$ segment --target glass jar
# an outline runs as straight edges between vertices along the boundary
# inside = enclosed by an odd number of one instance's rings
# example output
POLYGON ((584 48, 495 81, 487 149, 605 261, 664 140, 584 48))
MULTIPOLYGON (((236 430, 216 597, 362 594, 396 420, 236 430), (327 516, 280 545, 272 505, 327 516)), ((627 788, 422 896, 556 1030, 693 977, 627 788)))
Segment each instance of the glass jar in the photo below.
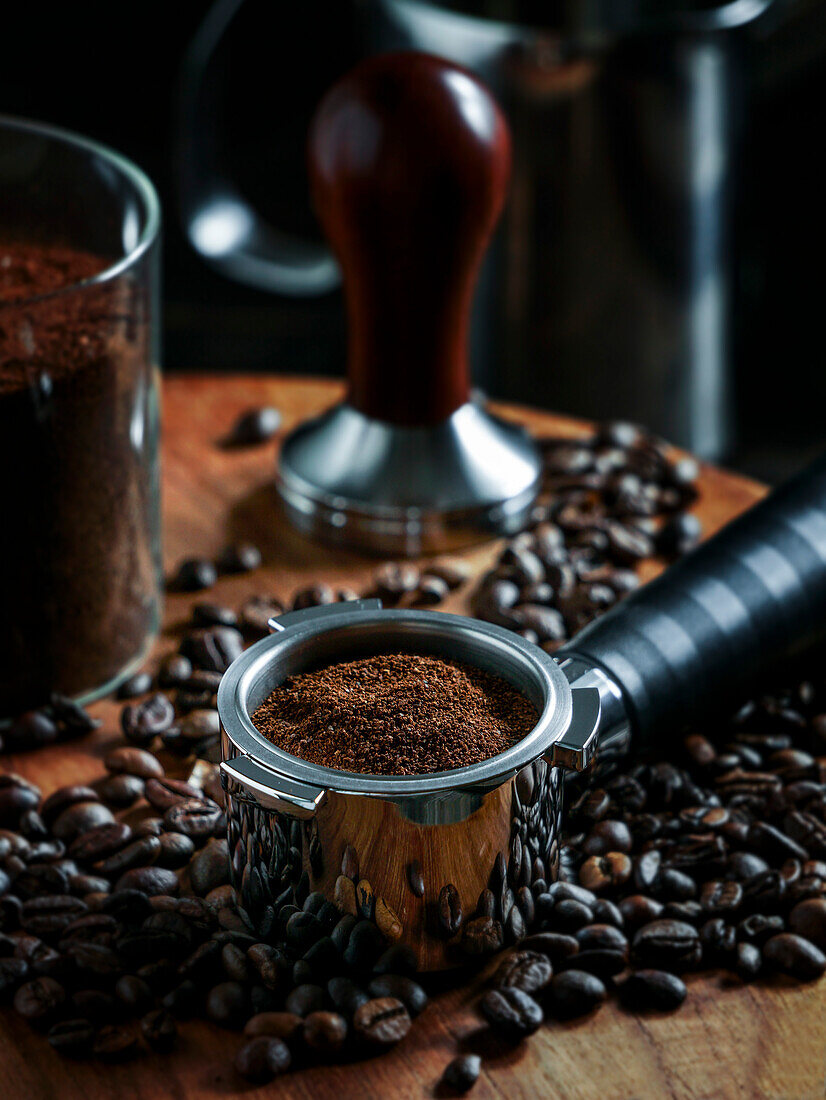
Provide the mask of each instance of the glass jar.
POLYGON ((152 184, 132 163, 93 142, 49 127, 0 117, 0 615, 0 720, 46 703, 54 691, 86 702, 110 690, 140 664, 159 629, 162 595, 160 548, 158 355, 159 203, 152 184))

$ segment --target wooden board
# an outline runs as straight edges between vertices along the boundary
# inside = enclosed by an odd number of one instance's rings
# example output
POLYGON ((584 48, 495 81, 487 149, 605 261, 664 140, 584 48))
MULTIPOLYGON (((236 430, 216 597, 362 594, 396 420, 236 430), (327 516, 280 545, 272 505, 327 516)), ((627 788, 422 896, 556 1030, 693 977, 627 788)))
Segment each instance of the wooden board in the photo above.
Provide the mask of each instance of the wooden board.
MULTIPOLYGON (((493 1048, 474 1010, 477 989, 468 986, 437 996, 404 1044, 388 1055, 356 1066, 308 1068, 259 1090, 244 1087, 230 1068, 238 1037, 200 1021, 183 1025, 180 1047, 170 1056, 149 1055, 124 1066, 66 1062, 10 1012, 0 1013, 0 1100, 86 1100, 99 1096, 118 1096, 120 1100, 198 1096, 203 1100, 240 1093, 251 1098, 273 1094, 283 1098, 414 1097, 433 1094, 443 1068, 458 1049, 480 1049, 486 1054, 483 1075, 472 1094, 476 1099, 556 1097, 566 1100, 757 1100, 813 1100, 826 1094, 826 984, 801 986, 777 982, 747 986, 715 974, 691 977, 688 1002, 679 1013, 667 1017, 631 1015, 612 1002, 591 1018, 570 1024, 550 1024, 518 1049, 493 1048)), ((290 530, 277 514, 272 486, 275 448, 271 445, 231 453, 215 445, 242 409, 270 402, 283 410, 285 428, 329 405, 341 393, 336 383, 279 379, 219 379, 191 377, 168 380, 164 387, 164 473, 165 559, 169 569, 184 555, 216 553, 227 542, 246 538, 263 548, 265 567, 251 576, 222 579, 214 592, 218 600, 235 606, 248 594, 270 591, 285 598, 310 579, 321 577, 357 587, 366 582, 374 561, 312 544, 290 530)), ((39 783, 46 794, 57 786, 93 777, 100 772, 99 756, 116 738, 118 707, 107 701, 93 708, 105 722, 101 731, 81 742, 2 760, 2 765, 39 783)), ((697 510, 708 534, 758 498, 762 488, 739 477, 706 466, 697 510)), ((528 410, 507 410, 539 433, 577 436, 586 426, 528 410)), ((173 596, 168 599, 165 637, 159 641, 156 654, 174 646, 176 629, 188 618, 188 597, 173 596)), ((480 571, 493 559, 497 547, 489 543, 466 553, 480 571)), ((467 610, 466 591, 450 599, 452 610, 467 610)))

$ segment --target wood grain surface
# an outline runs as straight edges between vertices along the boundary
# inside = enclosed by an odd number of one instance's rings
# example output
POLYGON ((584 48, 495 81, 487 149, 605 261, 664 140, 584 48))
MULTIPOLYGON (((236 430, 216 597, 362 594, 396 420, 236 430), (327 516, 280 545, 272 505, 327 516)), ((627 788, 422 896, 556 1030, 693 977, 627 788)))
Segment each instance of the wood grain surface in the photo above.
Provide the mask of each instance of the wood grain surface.
MULTIPOLYGON (((438 1078, 457 1050, 476 1049, 485 1054, 483 1074, 471 1095, 477 1100, 494 1097, 581 1100, 812 1100, 826 1095, 826 983, 798 985, 779 980, 747 986, 714 972, 690 977, 688 1001, 680 1012, 666 1016, 629 1014, 611 1002, 591 1018, 568 1024, 550 1024, 517 1049, 495 1046, 474 1009, 479 981, 439 993, 404 1043, 391 1053, 358 1065, 307 1068, 257 1090, 236 1078, 230 1063, 240 1041, 236 1035, 199 1021, 182 1025, 180 1046, 169 1056, 150 1054, 123 1066, 64 1061, 9 1011, 0 1011, 0 1100, 93 1100, 98 1097, 143 1100, 165 1097, 277 1096, 286 1099, 398 1098, 439 1095, 438 1078)), ((341 391, 335 383, 278 379, 218 379, 191 377, 168 380, 164 387, 164 472, 165 560, 169 569, 184 555, 216 553, 227 542, 243 538, 256 542, 264 551, 265 567, 250 576, 221 579, 213 594, 221 601, 236 606, 247 594, 268 592, 287 597, 306 581, 319 577, 356 586, 365 583, 375 562, 312 544, 289 529, 278 515, 272 485, 275 447, 266 445, 242 451, 223 450, 216 444, 242 409, 269 402, 283 410, 285 429, 335 400, 341 391)), ((117 739, 117 706, 107 701, 94 707, 103 729, 83 741, 2 760, 2 766, 38 782, 44 791, 99 775, 101 752, 117 739)), ((709 533, 761 496, 759 485, 706 466, 697 509, 709 533)), ((540 433, 575 436, 586 429, 583 424, 525 410, 506 410, 540 433)), ((176 645, 176 633, 188 617, 188 596, 168 598, 165 633, 150 660, 176 645)), ((481 571, 497 550, 490 544, 469 550, 466 557, 481 571)), ((467 590, 450 600, 452 610, 467 610, 467 590)))

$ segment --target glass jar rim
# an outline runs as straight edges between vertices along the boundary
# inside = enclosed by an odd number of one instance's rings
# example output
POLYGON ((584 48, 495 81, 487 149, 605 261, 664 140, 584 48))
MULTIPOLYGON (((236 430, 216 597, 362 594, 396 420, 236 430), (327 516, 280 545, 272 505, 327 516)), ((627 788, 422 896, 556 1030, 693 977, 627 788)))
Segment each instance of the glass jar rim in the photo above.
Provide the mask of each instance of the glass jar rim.
POLYGON ((161 221, 160 201, 156 189, 147 175, 131 160, 106 145, 64 128, 0 113, 0 130, 13 131, 35 135, 54 142, 71 146, 98 157, 109 164, 132 184, 144 208, 145 223, 137 241, 128 252, 92 276, 43 293, 15 299, 9 303, 0 302, 0 308, 7 305, 18 307, 71 293, 85 287, 109 282, 134 266, 149 249, 159 236, 161 221))

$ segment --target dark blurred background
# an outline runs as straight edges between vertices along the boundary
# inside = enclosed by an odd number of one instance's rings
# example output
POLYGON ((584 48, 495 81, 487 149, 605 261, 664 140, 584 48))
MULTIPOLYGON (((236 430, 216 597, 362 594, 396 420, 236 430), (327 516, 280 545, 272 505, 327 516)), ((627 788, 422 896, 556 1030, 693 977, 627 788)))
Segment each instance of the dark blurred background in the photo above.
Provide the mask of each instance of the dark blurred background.
POLYGON ((31 4, 18 7, 0 71, 0 111, 68 126, 112 145, 139 163, 158 185, 165 211, 165 370, 342 374, 345 330, 342 303, 307 200, 303 145, 311 112, 326 87, 362 55, 379 49, 416 46, 465 62, 491 83, 512 121, 516 153, 511 199, 479 288, 473 368, 488 392, 569 412, 633 416, 701 451, 773 480, 821 444, 826 385, 820 337, 826 221, 822 143, 826 79, 826 6, 818 0, 738 0, 731 4, 593 3, 586 23, 578 5, 459 0, 443 9, 409 0, 307 0, 302 4, 147 0, 137 9, 95 2, 78 6, 31 4), (287 234, 260 233, 253 246, 243 238, 252 217, 287 234))

